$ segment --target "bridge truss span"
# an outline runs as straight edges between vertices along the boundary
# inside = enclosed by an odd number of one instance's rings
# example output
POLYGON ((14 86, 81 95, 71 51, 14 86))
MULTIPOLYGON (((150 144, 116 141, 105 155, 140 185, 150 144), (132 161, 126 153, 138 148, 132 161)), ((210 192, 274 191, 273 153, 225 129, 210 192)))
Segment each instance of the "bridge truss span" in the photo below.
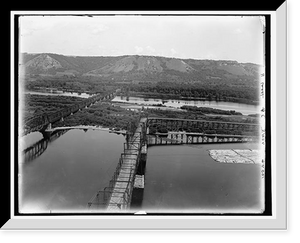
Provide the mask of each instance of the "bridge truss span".
POLYGON ((88 203, 88 209, 92 211, 100 211, 104 209, 108 211, 114 212, 122 210, 123 211, 129 210, 133 191, 135 178, 143 149, 142 148, 146 143, 146 118, 141 118, 138 124, 134 133, 128 133, 127 137, 127 141, 124 145, 124 150, 120 157, 115 171, 109 183, 109 185, 102 190, 97 192, 91 199, 88 203))
POLYGON ((227 122, 208 120, 194 120, 186 119, 170 118, 148 117, 147 124, 149 128, 163 127, 170 131, 190 131, 190 130, 208 134, 211 133, 234 135, 244 135, 259 136, 260 124, 252 123, 243 123, 227 122))
POLYGON ((51 125, 56 122, 62 120, 68 116, 73 114, 79 111, 84 108, 86 108, 98 102, 109 100, 114 98, 115 96, 115 92, 111 92, 113 93, 106 94, 96 95, 86 99, 79 104, 75 104, 70 107, 67 107, 59 111, 41 115, 25 121, 23 130, 20 131, 20 135, 23 136, 29 134, 29 133, 38 131, 43 132, 48 129, 51 129, 51 125))
POLYGON ((193 144, 208 144, 229 143, 237 143, 254 142, 258 141, 258 137, 251 136, 233 135, 211 134, 200 134, 192 133, 194 134, 184 133, 169 133, 171 134, 161 135, 148 135, 148 143, 147 141, 148 146, 161 145, 170 145, 193 144))
POLYGON ((147 153, 147 146, 154 145, 172 145, 206 143, 236 143, 253 142, 257 141, 258 136, 250 136, 235 134, 219 134, 191 133, 179 131, 191 126, 195 126, 203 128, 220 129, 249 129, 252 133, 258 126, 258 124, 229 123, 201 120, 190 120, 178 119, 145 117, 140 119, 135 123, 130 125, 127 132, 126 141, 124 144, 124 150, 119 159, 116 169, 108 186, 96 193, 88 203, 88 210, 98 212, 104 210, 112 212, 126 211, 130 210, 130 205, 138 167, 140 162, 144 160, 147 153), (171 132, 163 133, 153 135, 149 134, 149 127, 158 124, 168 126, 168 128, 173 128, 171 132))

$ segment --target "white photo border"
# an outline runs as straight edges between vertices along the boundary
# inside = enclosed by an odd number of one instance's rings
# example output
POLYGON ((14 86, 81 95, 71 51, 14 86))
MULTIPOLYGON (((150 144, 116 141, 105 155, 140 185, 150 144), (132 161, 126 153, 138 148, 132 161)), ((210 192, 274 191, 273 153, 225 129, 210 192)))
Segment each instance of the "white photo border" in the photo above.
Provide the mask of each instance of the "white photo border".
MULTIPOLYGON (((287 94, 287 60, 286 53, 287 3, 286 1, 275 11, 241 11, 237 12, 227 11, 216 12, 210 11, 201 12, 197 11, 189 11, 188 14, 207 14, 221 15, 240 14, 271 15, 271 21, 271 91, 271 131, 272 189, 272 216, 204 216, 198 215, 170 216, 166 215, 162 216, 138 215, 120 215, 66 216, 16 216, 15 211, 14 199, 15 181, 14 165, 15 155, 15 122, 14 112, 15 102, 15 90, 14 85, 15 73, 13 69, 15 52, 14 44, 11 44, 11 154, 11 219, 1 228, 5 230, 43 230, 47 229, 52 230, 246 230, 283 230, 287 229, 287 131, 287 94)), ((11 11, 11 40, 14 40, 15 35, 14 27, 15 15, 26 14, 30 13, 27 11, 11 11)), ((62 14, 62 12, 50 11, 35 12, 35 11, 31 14, 62 14)), ((67 14, 85 14, 79 11, 68 11, 67 14)), ((151 11, 150 14, 164 14, 161 12, 151 11)), ((103 12, 89 12, 89 14, 103 14, 103 12)), ((174 12, 174 14, 182 14, 182 12, 174 12)), ((106 10, 104 14, 110 14, 106 10)), ((124 14, 129 14, 127 10, 124 14)), ((168 14, 173 13, 168 10, 168 14)), ((123 14, 121 11, 117 14, 123 14)))

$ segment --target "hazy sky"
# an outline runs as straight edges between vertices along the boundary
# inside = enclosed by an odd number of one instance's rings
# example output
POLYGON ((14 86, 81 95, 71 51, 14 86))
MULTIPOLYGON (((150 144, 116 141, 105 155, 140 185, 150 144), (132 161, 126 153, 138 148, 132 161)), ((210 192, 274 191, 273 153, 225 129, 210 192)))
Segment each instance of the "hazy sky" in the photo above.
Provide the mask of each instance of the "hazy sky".
POLYGON ((130 55, 134 54, 186 58, 224 60, 235 60, 239 62, 249 62, 263 64, 263 44, 262 25, 259 17, 246 16, 135 16, 96 16, 92 17, 80 16, 24 16, 20 18, 20 51, 31 53, 54 53, 67 55, 88 56, 107 56, 130 55))

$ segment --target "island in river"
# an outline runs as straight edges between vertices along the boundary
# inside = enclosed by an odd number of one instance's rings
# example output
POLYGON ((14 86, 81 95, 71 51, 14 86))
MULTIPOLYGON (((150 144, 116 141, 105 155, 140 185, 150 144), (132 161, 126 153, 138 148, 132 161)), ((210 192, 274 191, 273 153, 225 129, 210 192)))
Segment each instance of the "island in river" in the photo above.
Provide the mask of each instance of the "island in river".
MULTIPOLYGON (((140 115, 142 113, 149 116, 172 118, 188 119, 199 120, 197 119, 234 122, 258 123, 258 118, 251 115, 244 115, 240 112, 237 112, 233 110, 226 110, 213 108, 188 105, 184 105, 179 108, 177 107, 167 107, 156 105, 157 106, 152 106, 146 103, 135 104, 136 108, 129 107, 127 106, 133 104, 124 104, 117 99, 116 101, 112 100, 113 101, 98 102, 67 117, 62 120, 52 124, 52 127, 64 127, 84 125, 85 126, 100 126, 109 128, 117 131, 120 130, 127 130, 130 123, 135 123, 140 115)), ((24 104, 22 112, 24 120, 46 113, 56 112, 57 111, 73 104, 80 103, 84 98, 64 96, 53 96, 39 95, 35 94, 24 94, 24 104)))

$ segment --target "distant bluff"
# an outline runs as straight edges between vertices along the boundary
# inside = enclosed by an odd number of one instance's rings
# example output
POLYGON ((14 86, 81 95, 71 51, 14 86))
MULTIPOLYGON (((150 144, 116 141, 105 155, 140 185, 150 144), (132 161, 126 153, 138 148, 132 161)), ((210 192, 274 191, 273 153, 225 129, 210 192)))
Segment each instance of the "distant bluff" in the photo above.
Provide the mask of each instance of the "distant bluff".
POLYGON ((206 60, 186 59, 172 58, 156 56, 140 56, 136 55, 128 56, 105 57, 99 56, 69 56, 47 53, 33 54, 24 53, 20 55, 20 75, 42 75, 59 76, 63 75, 70 76, 88 76, 118 79, 135 79, 151 81, 152 80, 161 81, 165 79, 182 81, 189 80, 242 80, 257 81, 261 66, 250 63, 239 63, 235 61, 215 60, 206 60))

